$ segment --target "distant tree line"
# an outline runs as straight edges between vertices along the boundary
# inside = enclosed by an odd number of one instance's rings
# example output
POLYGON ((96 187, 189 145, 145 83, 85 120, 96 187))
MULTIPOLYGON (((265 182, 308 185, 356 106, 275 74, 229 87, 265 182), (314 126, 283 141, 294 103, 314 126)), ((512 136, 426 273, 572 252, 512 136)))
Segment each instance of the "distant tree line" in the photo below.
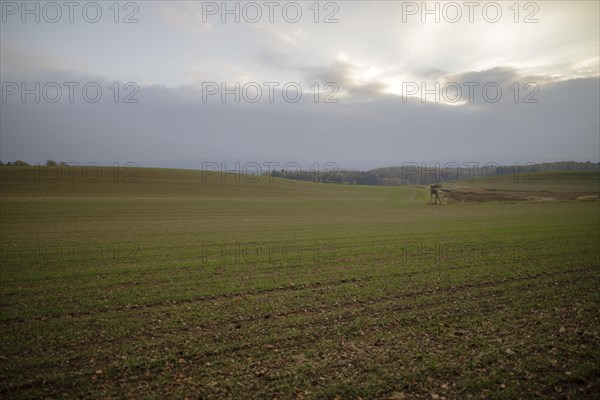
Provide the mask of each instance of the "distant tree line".
MULTIPOLYGON (((4 163, 5 162, 0 161, 0 166, 19 166, 24 167, 31 166, 31 164, 21 160, 15 160, 17 161, 4 163)), ((62 166, 67 165, 64 161, 58 162, 57 162, 53 160, 47 160, 45 165, 48 166, 57 166, 61 165, 62 166)))
MULTIPOLYGON (((477 179, 483 179, 493 181, 501 176, 512 175, 521 180, 534 179, 536 174, 541 172, 564 171, 593 171, 600 172, 600 163, 567 161, 560 162, 505 165, 472 163, 423 164, 411 163, 405 163, 401 166, 379 168, 366 171, 352 170, 327 170, 323 171, 289 170, 279 170, 267 171, 263 175, 291 180, 339 184, 396 186, 405 185, 421 185, 477 179)), ((0 162, 0 166, 8 166, 27 167, 32 165, 19 159, 13 162, 0 162)), ((47 160, 45 165, 51 167, 68 165, 63 161, 47 160)))
POLYGON ((466 163, 461 165, 454 163, 428 165, 412 163, 406 163, 401 166, 379 168, 366 171, 352 170, 320 171, 288 170, 274 170, 264 174, 277 178, 315 182, 345 184, 397 186, 404 185, 424 185, 473 179, 494 181, 502 176, 511 175, 521 180, 535 179, 536 174, 541 172, 564 171, 593 171, 600 172, 600 163, 567 161, 550 163, 503 165, 492 164, 466 163))

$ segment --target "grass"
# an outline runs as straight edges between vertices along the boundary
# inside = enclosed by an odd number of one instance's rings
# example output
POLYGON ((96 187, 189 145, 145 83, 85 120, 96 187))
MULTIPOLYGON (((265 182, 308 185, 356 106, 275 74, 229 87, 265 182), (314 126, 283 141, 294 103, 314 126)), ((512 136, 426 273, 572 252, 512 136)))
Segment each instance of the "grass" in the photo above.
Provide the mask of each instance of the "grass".
MULTIPOLYGON (((600 212, 598 201, 574 201, 427 205, 428 193, 421 188, 329 185, 245 177, 180 170, 101 168, 101 178, 77 167, 52 184, 51 171, 41 168, 23 175, 23 170, 4 168, 0 189, 0 227, 2 235, 0 389, 3 398, 75 397, 80 398, 359 398, 593 398, 599 390, 600 212)), ((552 173, 542 189, 598 192, 598 174, 552 173)))

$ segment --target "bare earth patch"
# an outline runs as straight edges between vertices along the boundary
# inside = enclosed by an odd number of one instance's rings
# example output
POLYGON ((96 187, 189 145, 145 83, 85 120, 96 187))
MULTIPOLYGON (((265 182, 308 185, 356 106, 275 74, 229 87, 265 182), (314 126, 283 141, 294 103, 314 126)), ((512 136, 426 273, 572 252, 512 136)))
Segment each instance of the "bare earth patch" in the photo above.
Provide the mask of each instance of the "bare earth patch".
POLYGON ((539 191, 516 191, 492 189, 480 189, 461 187, 459 188, 446 188, 442 189, 442 196, 446 201, 451 203, 462 202, 522 202, 526 201, 533 202, 547 202, 577 200, 578 201, 592 201, 600 199, 599 193, 587 192, 561 192, 539 191))

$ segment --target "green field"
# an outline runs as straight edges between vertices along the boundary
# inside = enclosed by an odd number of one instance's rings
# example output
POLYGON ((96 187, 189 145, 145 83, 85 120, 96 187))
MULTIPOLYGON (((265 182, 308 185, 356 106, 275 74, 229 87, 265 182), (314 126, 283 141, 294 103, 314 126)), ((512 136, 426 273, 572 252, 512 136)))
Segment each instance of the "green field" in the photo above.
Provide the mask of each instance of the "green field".
MULTIPOLYGON (((261 179, 187 170, 101 168, 97 171, 69 168, 60 178, 45 168, 29 171, 3 168, 0 185, 0 228, 2 245, 1 292, 0 398, 235 398, 450 399, 597 398, 600 386, 600 201, 502 202, 427 205, 429 195, 423 188, 340 185, 261 179)), ((598 173, 552 173, 541 183, 518 182, 518 189, 598 192, 598 173)))

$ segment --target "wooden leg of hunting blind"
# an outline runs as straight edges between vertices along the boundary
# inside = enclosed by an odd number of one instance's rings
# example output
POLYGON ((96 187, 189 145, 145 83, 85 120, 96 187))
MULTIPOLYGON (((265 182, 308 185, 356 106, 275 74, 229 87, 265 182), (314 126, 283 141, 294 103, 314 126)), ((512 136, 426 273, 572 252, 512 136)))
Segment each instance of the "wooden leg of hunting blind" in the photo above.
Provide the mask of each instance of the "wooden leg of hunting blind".
POLYGON ((441 205, 442 203, 441 198, 440 198, 437 190, 433 188, 431 188, 430 191, 430 198, 429 203, 431 206, 432 202, 432 198, 434 201, 434 205, 437 205, 439 200, 439 204, 441 205))

